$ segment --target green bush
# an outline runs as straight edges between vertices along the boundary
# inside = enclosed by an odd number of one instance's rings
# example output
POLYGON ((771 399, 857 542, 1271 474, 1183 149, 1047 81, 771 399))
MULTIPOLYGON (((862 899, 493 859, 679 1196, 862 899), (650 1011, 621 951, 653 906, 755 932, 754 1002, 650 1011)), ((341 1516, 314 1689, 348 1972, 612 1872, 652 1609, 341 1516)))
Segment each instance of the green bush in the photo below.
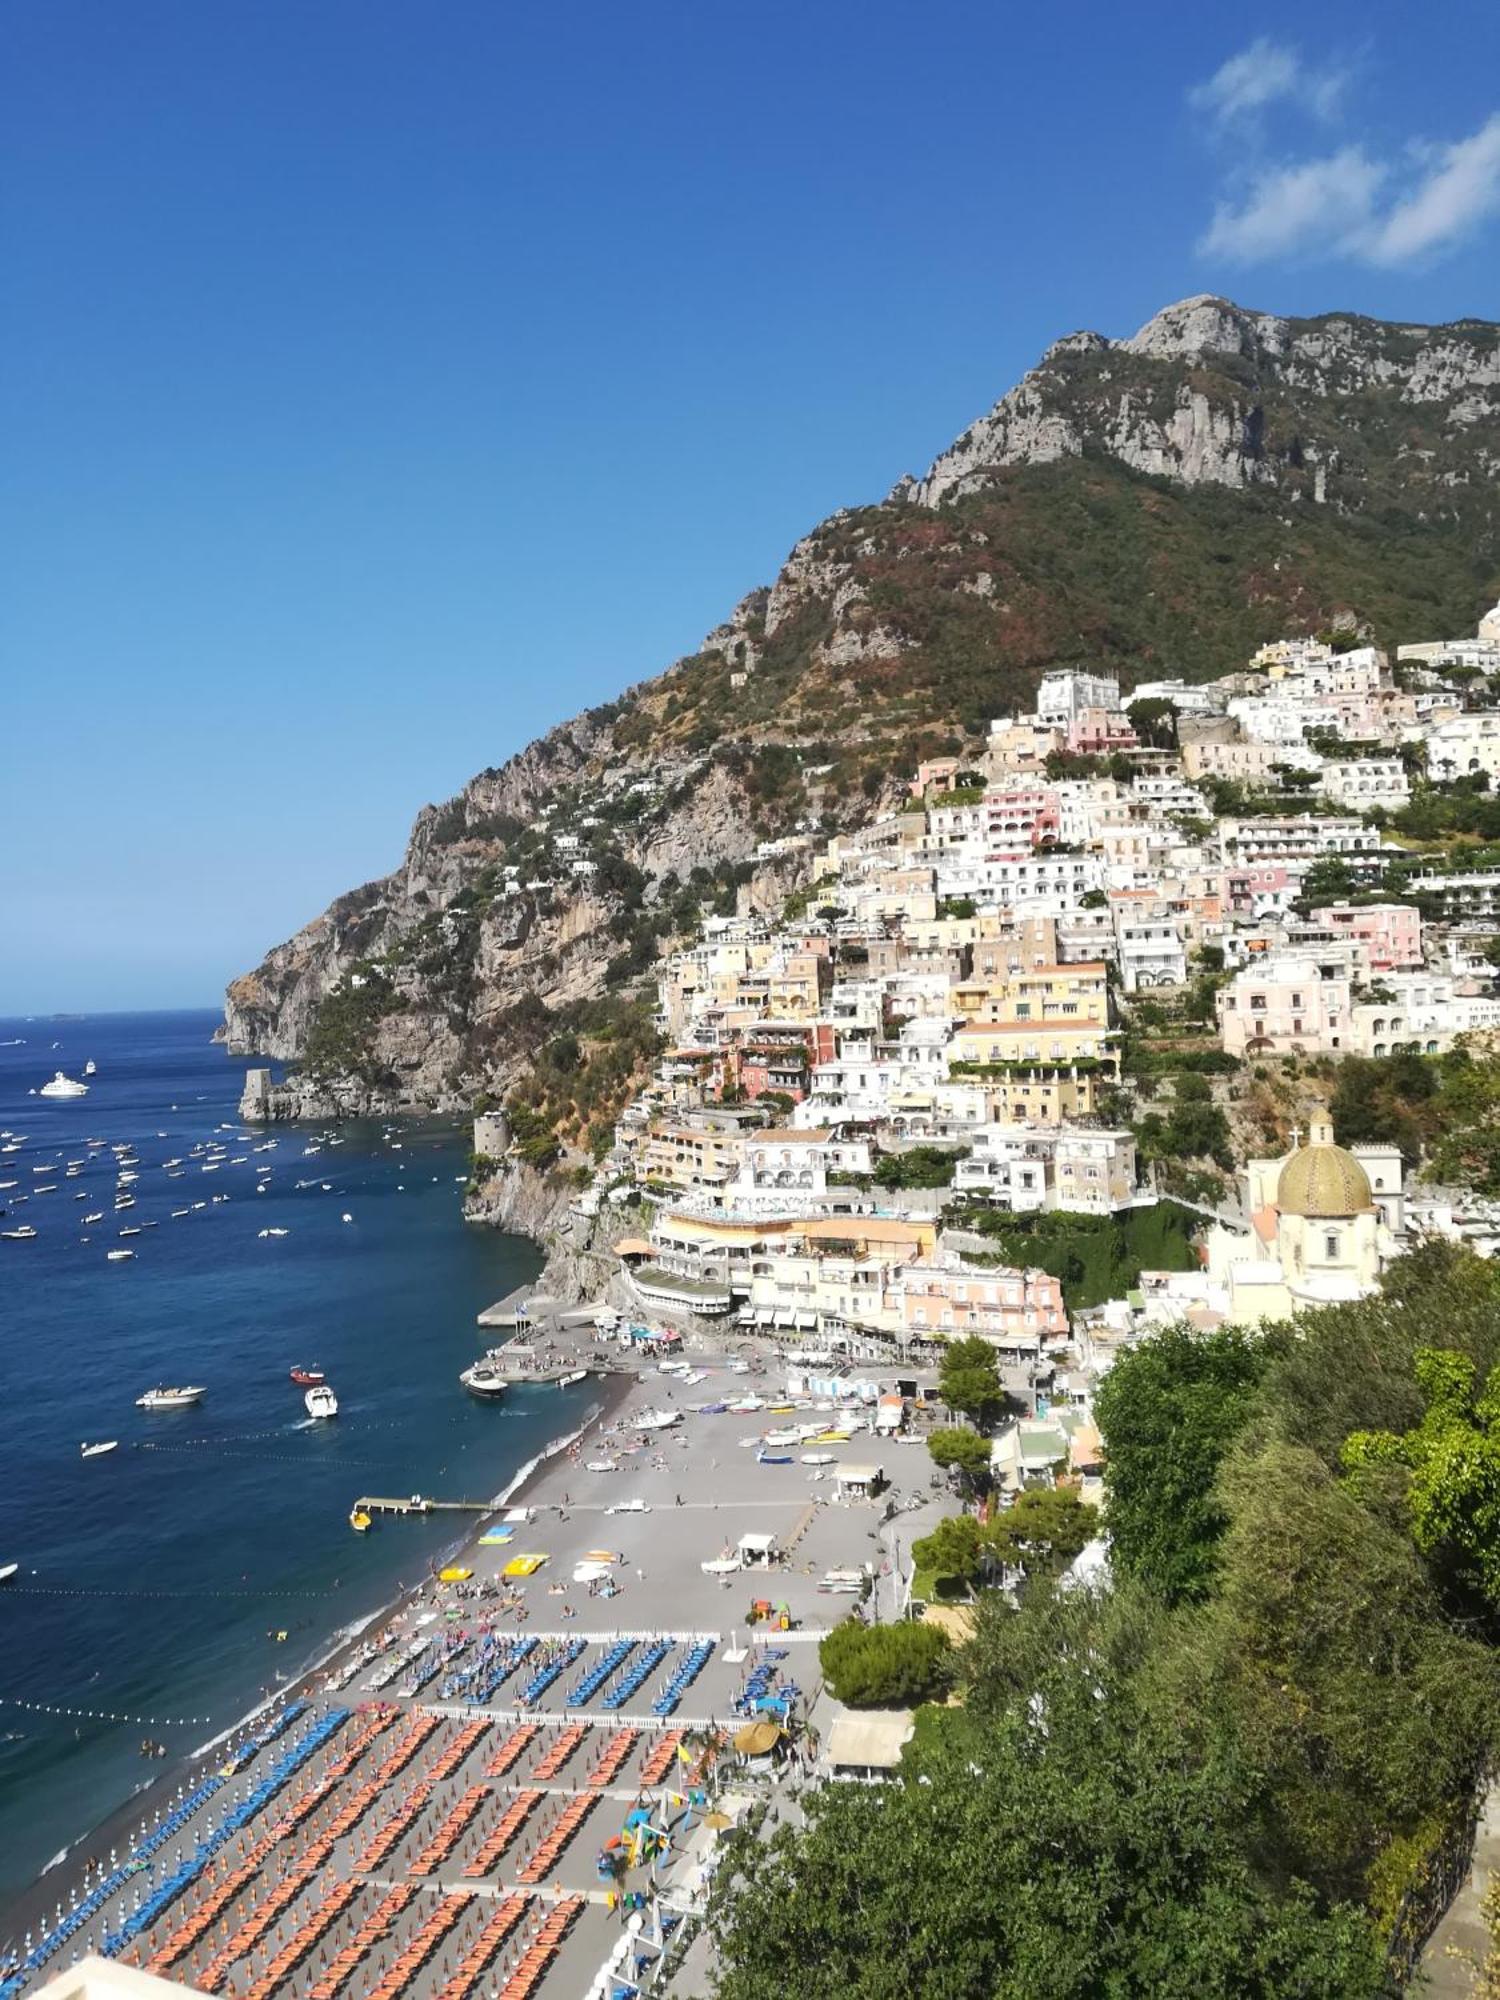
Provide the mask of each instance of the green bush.
POLYGON ((834 1697, 852 1707, 911 1706, 934 1697, 942 1688, 949 1641, 940 1629, 923 1623, 869 1626, 852 1617, 833 1629, 820 1641, 819 1656, 823 1674, 834 1697))

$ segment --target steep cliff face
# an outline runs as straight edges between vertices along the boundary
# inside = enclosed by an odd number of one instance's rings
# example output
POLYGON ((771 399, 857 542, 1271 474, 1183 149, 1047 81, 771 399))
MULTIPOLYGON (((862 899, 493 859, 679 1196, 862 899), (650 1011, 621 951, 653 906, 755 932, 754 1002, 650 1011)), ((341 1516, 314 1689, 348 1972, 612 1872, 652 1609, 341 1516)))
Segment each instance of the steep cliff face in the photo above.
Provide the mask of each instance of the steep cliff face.
POLYGON ((602 1142, 615 1104, 650 1053, 649 1004, 638 996, 655 957, 717 909, 776 909, 803 874, 810 837, 893 802, 918 758, 978 749, 991 716, 1025 699, 1046 667, 1088 661, 1133 680, 1170 672, 1198 678, 1237 666, 1261 641, 1354 611, 1386 644, 1470 630, 1500 581, 1500 328, 1479 321, 1428 329, 1339 316, 1291 321, 1202 297, 1169 307, 1128 340, 1071 334, 927 470, 877 505, 838 512, 801 539, 770 586, 753 590, 692 656, 544 737, 417 818, 401 868, 338 901, 228 989, 227 1046, 301 1063, 296 1103, 356 1102, 370 1108, 467 1107, 479 1092, 523 1097, 524 1144, 540 1159, 552 1131, 583 1153, 602 1142))
POLYGON ((1423 480, 1433 484, 1492 477, 1500 463, 1500 353, 1494 326, 1477 321, 1435 330, 1340 316, 1295 321, 1245 310, 1205 295, 1168 307, 1132 337, 1116 342, 1085 332, 1058 341, 1032 372, 904 491, 925 507, 980 488, 997 469, 1102 452, 1137 470, 1192 484, 1266 485, 1326 502, 1332 473, 1342 504, 1363 506, 1384 483, 1364 425, 1375 414, 1390 451, 1400 454, 1403 416, 1421 409, 1423 480))

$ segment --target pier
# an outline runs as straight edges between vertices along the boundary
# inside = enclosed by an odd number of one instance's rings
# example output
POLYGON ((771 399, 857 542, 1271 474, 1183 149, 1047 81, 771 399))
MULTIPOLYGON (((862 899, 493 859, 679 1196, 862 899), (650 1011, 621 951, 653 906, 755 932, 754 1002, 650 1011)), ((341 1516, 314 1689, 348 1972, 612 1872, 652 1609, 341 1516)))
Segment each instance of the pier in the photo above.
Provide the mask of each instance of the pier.
POLYGON ((420 1495, 414 1495, 403 1498, 363 1496, 354 1502, 352 1511, 408 1515, 443 1511, 484 1513, 490 1511, 495 1503, 491 1500, 457 1499, 451 1500, 435 1499, 420 1495))

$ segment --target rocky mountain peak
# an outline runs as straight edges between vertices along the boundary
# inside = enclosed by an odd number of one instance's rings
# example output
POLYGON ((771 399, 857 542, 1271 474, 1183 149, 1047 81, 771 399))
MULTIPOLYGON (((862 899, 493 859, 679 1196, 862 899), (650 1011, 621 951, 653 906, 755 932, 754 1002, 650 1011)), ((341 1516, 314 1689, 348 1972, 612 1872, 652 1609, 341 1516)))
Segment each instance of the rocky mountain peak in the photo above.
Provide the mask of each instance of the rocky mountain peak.
POLYGON ((1216 295, 1202 294, 1174 303, 1154 315, 1136 334, 1116 345, 1126 352, 1166 360, 1197 357, 1208 354, 1234 354, 1253 357, 1261 353, 1278 354, 1284 352, 1289 331, 1288 321, 1249 311, 1216 295))

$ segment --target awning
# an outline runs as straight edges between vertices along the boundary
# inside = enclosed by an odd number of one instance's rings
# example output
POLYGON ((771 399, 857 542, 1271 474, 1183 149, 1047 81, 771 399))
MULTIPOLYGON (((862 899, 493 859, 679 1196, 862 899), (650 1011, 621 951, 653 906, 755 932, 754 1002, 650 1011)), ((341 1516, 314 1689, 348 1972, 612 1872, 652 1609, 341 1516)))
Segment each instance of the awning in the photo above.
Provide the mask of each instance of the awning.
POLYGON ((815 1329, 817 1324, 817 1316, 813 1311, 797 1310, 794 1315, 795 1326, 800 1329, 815 1329))
POLYGON ((900 1765, 903 1747, 914 1733, 913 1717, 909 1711, 870 1711, 840 1715, 830 1724, 824 1758, 830 1766, 859 1767, 890 1770, 900 1765))
POLYGON ((740 1729, 733 1739, 733 1748, 737 1753, 748 1756, 759 1756, 768 1754, 786 1733, 778 1724, 767 1719, 761 1719, 740 1729))
POLYGON ((795 1323, 795 1315, 791 1310, 779 1309, 774 1312, 773 1325, 777 1327, 792 1328, 795 1323))
POLYGON ((637 1236, 628 1236, 617 1241, 614 1246, 614 1254, 621 1257, 636 1256, 651 1256, 652 1247, 648 1240, 637 1236))

